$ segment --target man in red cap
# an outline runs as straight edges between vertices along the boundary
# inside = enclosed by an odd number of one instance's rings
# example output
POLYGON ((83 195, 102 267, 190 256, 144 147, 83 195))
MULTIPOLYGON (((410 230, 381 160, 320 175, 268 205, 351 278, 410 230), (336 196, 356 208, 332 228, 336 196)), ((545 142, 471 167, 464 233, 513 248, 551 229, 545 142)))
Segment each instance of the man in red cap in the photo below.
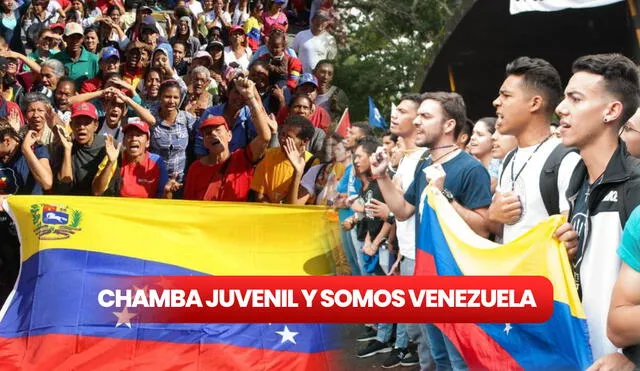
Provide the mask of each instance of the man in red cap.
POLYGON ((168 180, 168 174, 163 160, 159 155, 148 152, 150 135, 149 124, 135 117, 123 127, 124 136, 124 152, 118 157, 120 148, 115 146, 114 141, 108 137, 106 141, 107 151, 107 156, 100 165, 100 171, 94 182, 93 186, 95 195, 101 195, 108 189, 109 181, 115 169, 119 168, 119 176, 116 180, 117 194, 122 197, 155 198, 172 198, 174 192, 181 187, 174 177, 168 180))
POLYGON ((193 163, 188 170, 185 186, 184 198, 194 200, 239 201, 247 201, 255 164, 261 159, 271 138, 271 131, 268 124, 268 118, 260 102, 260 97, 252 81, 244 78, 239 78, 236 82, 236 87, 242 94, 246 89, 251 94, 243 94, 249 102, 257 132, 257 136, 246 146, 230 152, 229 146, 232 136, 230 128, 224 116, 212 116, 204 120, 200 126, 203 142, 208 151, 208 155, 193 163))
MULTIPOLYGON (((61 145, 53 156, 54 190, 56 194, 81 195, 91 195, 94 179, 99 172, 99 165, 107 154, 105 146, 105 136, 95 136, 98 125, 98 116, 95 106, 87 102, 79 102, 72 105, 71 110, 71 128, 73 135, 73 139, 67 137, 64 130, 56 130, 55 134, 58 138, 61 145)), ((110 196, 114 192, 105 192, 110 196)), ((111 183, 108 191, 111 191, 111 183)))

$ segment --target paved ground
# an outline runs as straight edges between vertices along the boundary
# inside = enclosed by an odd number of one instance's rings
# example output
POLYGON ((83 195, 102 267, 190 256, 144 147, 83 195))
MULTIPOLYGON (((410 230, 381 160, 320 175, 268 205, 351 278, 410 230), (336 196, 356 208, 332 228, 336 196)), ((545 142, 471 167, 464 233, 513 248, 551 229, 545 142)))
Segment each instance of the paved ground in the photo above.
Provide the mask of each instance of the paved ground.
MULTIPOLYGON (((384 370, 381 366, 382 362, 388 357, 389 353, 385 354, 380 354, 367 358, 361 359, 356 356, 357 351, 366 345, 366 342, 358 342, 355 340, 364 330, 363 325, 342 325, 343 356, 342 363, 345 367, 346 370, 353 371, 378 370, 384 370)), ((399 366, 395 368, 395 370, 408 371, 419 371, 419 367, 405 367, 399 366)))

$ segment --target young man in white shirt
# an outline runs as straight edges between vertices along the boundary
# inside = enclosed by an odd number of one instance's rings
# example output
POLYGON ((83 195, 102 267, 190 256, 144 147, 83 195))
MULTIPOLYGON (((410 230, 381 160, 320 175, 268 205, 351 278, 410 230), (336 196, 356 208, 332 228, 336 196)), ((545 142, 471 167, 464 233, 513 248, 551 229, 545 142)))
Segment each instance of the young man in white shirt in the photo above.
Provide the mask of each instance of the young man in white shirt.
POLYGON ((551 215, 568 211, 569 207, 565 194, 572 171, 580 159, 578 154, 561 147, 554 157, 559 157, 553 173, 546 170, 550 165, 547 160, 562 142, 551 135, 550 124, 554 110, 562 96, 562 87, 558 71, 548 62, 539 58, 519 57, 506 66, 506 77, 493 104, 496 108, 497 120, 496 127, 499 133, 505 135, 514 135, 518 141, 518 147, 504 158, 494 198, 489 209, 489 217, 493 223, 493 231, 498 235, 502 235, 504 244, 514 240, 551 215), (542 183, 550 179, 552 186, 548 189, 542 189, 542 183), (553 204, 555 210, 548 210, 546 204, 553 204))
POLYGON ((326 31, 326 27, 329 21, 329 17, 327 13, 321 11, 316 13, 312 21, 310 29, 299 32, 295 37, 292 43, 291 48, 295 51, 302 63, 304 73, 312 73, 316 65, 320 60, 327 59, 334 59, 337 54, 337 48, 335 38, 326 31))

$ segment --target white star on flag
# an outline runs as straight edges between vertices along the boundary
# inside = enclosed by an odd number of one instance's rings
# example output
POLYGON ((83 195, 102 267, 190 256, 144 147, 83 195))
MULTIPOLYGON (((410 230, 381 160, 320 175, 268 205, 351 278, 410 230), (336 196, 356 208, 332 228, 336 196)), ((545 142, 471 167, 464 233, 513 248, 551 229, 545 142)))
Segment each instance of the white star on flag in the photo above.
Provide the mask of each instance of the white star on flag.
POLYGON ((131 325, 130 320, 138 314, 133 313, 129 313, 127 308, 126 306, 122 312, 112 312, 118 319, 118 320, 115 326, 116 328, 123 324, 125 325, 129 328, 131 328, 131 325))
POLYGON ((289 341, 294 344, 296 344, 295 338, 294 337, 300 333, 296 332, 293 332, 288 329, 288 325, 287 327, 286 324, 283 331, 275 331, 278 335, 282 336, 281 344, 287 341, 289 341))
POLYGON ((508 335, 509 335, 510 330, 511 332, 512 326, 511 327, 510 323, 507 323, 506 322, 505 327, 503 331, 504 332, 508 335))

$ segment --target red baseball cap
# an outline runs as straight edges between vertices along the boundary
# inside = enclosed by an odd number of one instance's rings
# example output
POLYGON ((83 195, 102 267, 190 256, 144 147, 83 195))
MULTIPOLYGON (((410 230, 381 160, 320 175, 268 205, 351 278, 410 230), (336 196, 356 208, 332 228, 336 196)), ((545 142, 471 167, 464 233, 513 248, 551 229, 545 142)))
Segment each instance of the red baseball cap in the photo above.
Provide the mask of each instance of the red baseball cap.
POLYGON ((236 31, 241 31, 244 35, 245 33, 244 28, 241 26, 237 25, 232 27, 231 28, 229 33, 231 34, 236 31))
POLYGON ((214 127, 218 126, 223 125, 229 130, 229 126, 226 121, 226 119, 222 116, 211 116, 204 120, 200 126, 200 130, 202 130, 206 127, 214 127))
POLYGON ((272 32, 276 30, 283 31, 281 32, 286 32, 286 28, 283 25, 279 24, 274 24, 271 29, 271 33, 272 32))
POLYGON ((71 108, 71 118, 83 116, 87 116, 95 120, 99 119, 98 118, 97 110, 93 104, 86 102, 79 102, 73 104, 71 108))
POLYGON ((130 128, 134 127, 141 131, 149 136, 150 136, 150 131, 148 123, 145 122, 138 119, 135 119, 130 121, 124 126, 123 130, 124 134, 130 128))
POLYGON ((63 31, 65 27, 65 23, 52 23, 54 24, 50 24, 48 28, 51 30, 57 29, 63 29, 63 31))

